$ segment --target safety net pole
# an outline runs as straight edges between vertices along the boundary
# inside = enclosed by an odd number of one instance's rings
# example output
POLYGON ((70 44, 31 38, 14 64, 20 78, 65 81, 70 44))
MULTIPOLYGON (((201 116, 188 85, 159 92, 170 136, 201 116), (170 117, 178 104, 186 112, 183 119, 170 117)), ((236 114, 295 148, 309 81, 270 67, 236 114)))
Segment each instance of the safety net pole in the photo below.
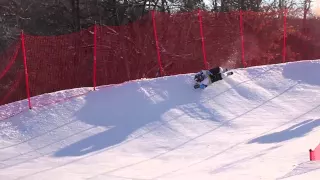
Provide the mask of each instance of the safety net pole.
POLYGON ((200 29, 200 33, 202 42, 202 50, 204 63, 205 69, 208 69, 207 57, 206 56, 205 44, 204 40, 203 27, 202 20, 201 11, 199 8, 198 12, 198 16, 200 29))
POLYGON ((156 27, 155 15, 155 11, 153 9, 152 14, 153 28, 154 32, 154 36, 156 45, 157 52, 158 64, 160 69, 160 73, 162 77, 164 74, 164 72, 161 61, 160 51, 158 39, 156 27))
POLYGON ((287 24, 286 26, 287 22, 286 24, 287 18, 287 11, 289 10, 285 9, 284 12, 284 23, 283 28, 284 26, 283 42, 283 63, 287 62, 286 61, 286 44, 287 28, 287 24))
POLYGON ((25 39, 23 29, 21 32, 21 38, 22 48, 23 56, 24 68, 25 74, 26 88, 27 98, 28 96, 28 101, 29 109, 31 109, 32 108, 31 103, 30 97, 29 82, 28 76, 27 61, 26 55, 25 44, 25 39))
POLYGON ((240 23, 239 21, 240 25, 240 31, 241 41, 242 57, 242 62, 244 69, 246 66, 245 59, 245 55, 244 40, 243 25, 243 14, 241 9, 240 11, 240 23))
POLYGON ((94 55, 93 59, 94 57, 93 61, 94 59, 93 66, 93 80, 94 90, 96 90, 96 65, 97 61, 96 63, 97 59, 97 27, 95 23, 94 28, 94 55))

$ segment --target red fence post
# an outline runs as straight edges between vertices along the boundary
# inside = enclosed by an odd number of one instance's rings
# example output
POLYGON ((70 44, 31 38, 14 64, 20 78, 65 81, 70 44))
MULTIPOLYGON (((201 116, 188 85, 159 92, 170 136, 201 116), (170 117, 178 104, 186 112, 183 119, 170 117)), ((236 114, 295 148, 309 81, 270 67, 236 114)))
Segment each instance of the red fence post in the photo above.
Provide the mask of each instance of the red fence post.
POLYGON ((25 39, 23 29, 21 32, 21 41, 22 45, 23 59, 24 63, 25 77, 26 85, 26 89, 28 100, 29 109, 33 108, 31 106, 30 94, 29 85, 28 75, 27 64, 26 52, 25 47, 25 39))
POLYGON ((164 74, 164 72, 161 61, 160 50, 159 46, 157 33, 156 29, 155 14, 154 10, 153 9, 152 14, 153 28, 154 32, 154 36, 156 44, 157 54, 158 60, 158 64, 160 69, 160 73, 162 77, 164 74))
POLYGON ((96 90, 96 68, 97 52, 97 27, 95 22, 94 29, 94 51, 93 49, 94 53, 94 55, 93 59, 94 57, 93 70, 93 82, 94 90, 96 90))
POLYGON ((200 33, 202 42, 202 47, 203 57, 205 68, 206 69, 208 69, 208 65, 206 55, 205 45, 203 31, 202 18, 201 14, 201 10, 199 8, 198 10, 198 16, 200 29, 200 33))
POLYGON ((287 62, 286 61, 286 38, 287 34, 286 30, 287 32, 286 27, 287 13, 288 10, 286 8, 284 11, 284 32, 283 37, 284 35, 283 40, 283 63, 287 62))
POLYGON ((243 17, 242 10, 240 10, 240 23, 239 21, 240 25, 240 32, 241 40, 242 56, 242 63, 244 68, 246 68, 245 55, 244 50, 245 52, 244 44, 244 40, 243 25, 243 17))

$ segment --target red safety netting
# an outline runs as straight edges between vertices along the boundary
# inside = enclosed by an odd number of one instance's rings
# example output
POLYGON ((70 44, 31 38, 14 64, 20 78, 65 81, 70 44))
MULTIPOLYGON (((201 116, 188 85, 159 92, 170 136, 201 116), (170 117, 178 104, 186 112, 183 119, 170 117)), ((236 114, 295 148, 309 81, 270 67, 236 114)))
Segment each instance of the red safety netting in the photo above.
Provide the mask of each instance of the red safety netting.
POLYGON ((116 84, 131 80, 143 78, 152 78, 157 76, 159 69, 157 62, 157 58, 156 47, 153 32, 153 28, 151 14, 148 14, 137 21, 124 26, 97 26, 97 62, 96 66, 97 80, 97 85, 116 84))
POLYGON ((170 75, 186 73, 195 72, 205 68, 202 51, 202 44, 199 25, 198 12, 194 10, 194 12, 183 13, 173 14, 163 13, 159 12, 155 13, 155 18, 157 34, 159 42, 159 47, 162 65, 164 69, 165 75, 170 75))
POLYGON ((21 50, 21 42, 18 41, 11 45, 5 52, 0 55, 0 60, 1 64, 0 69, 0 105, 2 105, 16 101, 22 100, 27 98, 26 91, 25 92, 24 69, 23 60, 21 50))
POLYGON ((47 93, 68 89, 114 84, 136 79, 157 77, 161 75, 170 75, 196 72, 202 69, 218 66, 233 68, 272 64, 291 61, 302 60, 320 59, 320 19, 308 17, 305 21, 292 10, 286 11, 255 12, 234 12, 222 13, 199 11, 172 14, 157 12, 150 12, 136 21, 120 26, 93 26, 80 32, 58 36, 32 36, 27 34, 24 36, 25 58, 21 42, 12 45, 7 51, 0 55, 0 105, 28 98, 29 91, 31 97, 47 93), (28 64, 25 70, 24 63, 28 64))
POLYGON ((285 16, 282 11, 272 11, 270 12, 242 12, 243 18, 244 39, 245 59, 247 66, 254 66, 272 64, 281 63, 283 60, 283 49, 284 27, 284 20, 285 16))
POLYGON ((217 66, 221 66, 230 68, 234 68, 243 67, 241 59, 242 50, 241 47, 242 46, 240 32, 239 13, 237 12, 224 13, 210 12, 202 12, 203 16, 203 24, 205 43, 207 55, 208 59, 209 67, 217 66))
POLYGON ((289 11, 287 21, 287 29, 288 34, 287 41, 287 49, 288 61, 312 60, 316 59, 320 59, 320 52, 319 50, 320 46, 319 41, 320 43, 320 19, 313 17, 307 17, 305 21, 303 18, 303 12, 289 11))
POLYGON ((37 36, 25 35, 25 43, 28 77, 30 88, 30 95, 31 97, 46 93, 75 88, 84 87, 93 87, 93 43, 94 45, 93 36, 93 28, 89 28, 88 30, 82 30, 81 32, 58 36, 37 36))

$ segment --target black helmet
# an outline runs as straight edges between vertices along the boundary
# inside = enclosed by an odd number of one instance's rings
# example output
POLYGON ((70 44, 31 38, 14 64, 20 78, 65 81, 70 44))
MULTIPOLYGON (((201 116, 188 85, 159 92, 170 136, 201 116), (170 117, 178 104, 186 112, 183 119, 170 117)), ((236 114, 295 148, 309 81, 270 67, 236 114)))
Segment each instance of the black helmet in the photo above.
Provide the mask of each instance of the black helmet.
POLYGON ((194 78, 196 80, 194 81, 201 82, 204 80, 204 77, 202 73, 198 74, 196 74, 194 78))

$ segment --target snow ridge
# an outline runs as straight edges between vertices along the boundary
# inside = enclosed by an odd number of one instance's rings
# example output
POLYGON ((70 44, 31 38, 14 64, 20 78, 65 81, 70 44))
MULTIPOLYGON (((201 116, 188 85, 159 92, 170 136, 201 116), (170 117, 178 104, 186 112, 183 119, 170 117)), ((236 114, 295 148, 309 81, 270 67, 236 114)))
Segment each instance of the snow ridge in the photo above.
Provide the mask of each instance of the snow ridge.
MULTIPOLYGON (((320 69, 320 60, 314 61, 304 61, 239 69, 234 70, 234 75, 225 80, 216 83, 204 90, 193 90, 192 74, 178 75, 153 79, 144 79, 111 86, 100 87, 95 91, 90 91, 90 87, 61 91, 32 98, 37 107, 23 112, 0 122, 0 179, 62 179, 109 179, 114 180, 131 179, 156 180, 202 179, 314 179, 320 175, 319 162, 309 162, 308 150, 319 145, 320 127, 320 79, 316 77, 320 69), (78 94, 84 94, 62 102, 54 103, 58 98, 73 96, 78 94)), ((27 104, 25 100, 0 107, 1 114, 9 114, 27 104)))

